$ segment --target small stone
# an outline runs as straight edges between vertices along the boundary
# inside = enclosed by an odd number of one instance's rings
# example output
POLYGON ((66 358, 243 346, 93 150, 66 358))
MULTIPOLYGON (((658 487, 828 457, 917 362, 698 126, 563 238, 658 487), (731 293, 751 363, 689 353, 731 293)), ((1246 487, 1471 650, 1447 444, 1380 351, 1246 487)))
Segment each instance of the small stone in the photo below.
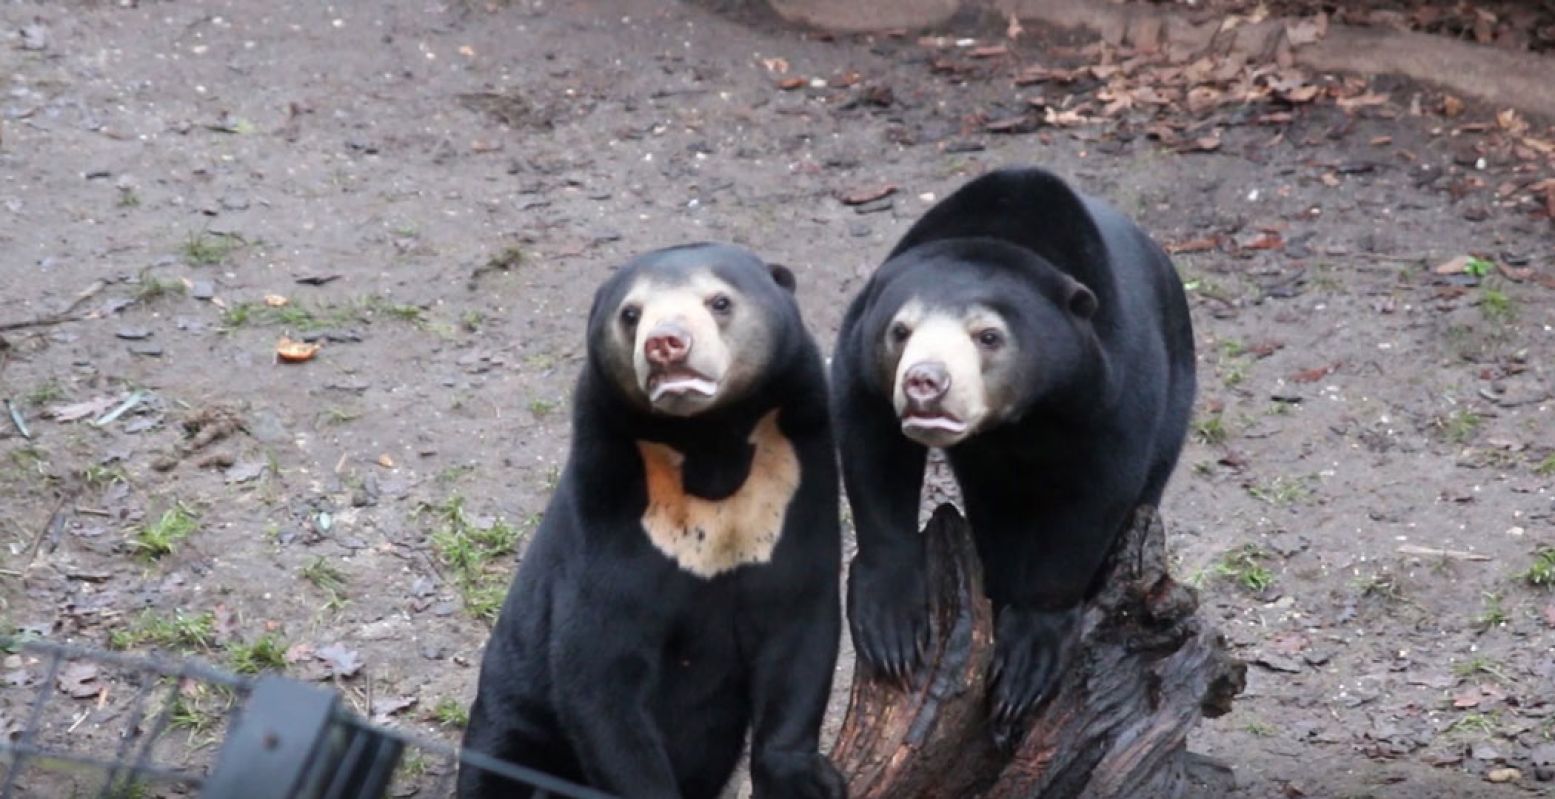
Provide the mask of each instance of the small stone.
POLYGON ((1519 769, 1510 767, 1491 769, 1486 776, 1487 780, 1493 783, 1505 783, 1517 781, 1521 778, 1521 773, 1519 769))
POLYGON ((20 45, 23 50, 36 51, 41 51, 48 48, 50 38, 48 28, 40 23, 23 27, 20 32, 20 45))
POLYGON ((167 454, 163 454, 155 457, 150 463, 150 467, 154 470, 160 472, 166 472, 171 470, 177 466, 179 462, 177 458, 167 454))
POLYGON ((126 327, 118 330, 115 335, 120 339, 129 340, 143 340, 148 338, 152 335, 152 331, 147 328, 139 327, 126 327))
POLYGON ((164 352, 162 347, 155 344, 146 343, 129 346, 129 351, 133 354, 148 357, 161 357, 164 352))
POLYGON ((289 441, 290 437, 280 417, 273 411, 266 409, 257 409, 251 413, 246 422, 246 429, 258 442, 269 444, 275 444, 289 441))
POLYGON ((849 226, 849 235, 856 238, 868 237, 871 233, 871 229, 869 225, 862 223, 856 223, 849 226))
POLYGON ((1303 664, 1297 659, 1276 653, 1260 653, 1254 660, 1256 664, 1277 672, 1294 673, 1300 673, 1305 670, 1303 664))
POLYGON ((213 282, 208 280, 194 280, 192 283, 189 293, 192 298, 200 300, 209 300, 214 297, 215 291, 213 282))

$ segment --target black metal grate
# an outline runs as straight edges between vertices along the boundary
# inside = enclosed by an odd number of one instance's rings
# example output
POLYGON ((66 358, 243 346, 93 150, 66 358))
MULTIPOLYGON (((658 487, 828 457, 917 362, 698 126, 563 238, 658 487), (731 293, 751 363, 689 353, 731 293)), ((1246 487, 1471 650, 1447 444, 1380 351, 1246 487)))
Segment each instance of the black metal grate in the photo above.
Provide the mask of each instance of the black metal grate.
POLYGON ((192 660, 122 654, 44 641, 0 638, 0 651, 17 653, 24 666, 0 677, 0 799, 83 797, 141 799, 156 796, 199 796, 205 799, 374 799, 385 796, 450 797, 460 762, 535 789, 535 798, 610 799, 609 795, 483 755, 371 724, 345 707, 335 692, 281 677, 240 678, 192 660))

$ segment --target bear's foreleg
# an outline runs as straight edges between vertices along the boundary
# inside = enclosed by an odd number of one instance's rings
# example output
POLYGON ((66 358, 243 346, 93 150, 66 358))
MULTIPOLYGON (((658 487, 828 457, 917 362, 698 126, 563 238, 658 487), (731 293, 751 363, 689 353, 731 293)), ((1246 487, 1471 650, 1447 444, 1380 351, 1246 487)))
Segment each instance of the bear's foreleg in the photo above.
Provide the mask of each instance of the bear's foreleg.
POLYGON ((1091 504, 1080 501, 1034 513, 1002 508, 992 512, 969 497, 969 516, 984 523, 972 522, 986 579, 986 590, 995 610, 995 656, 991 667, 990 710, 996 742, 1006 748, 1018 741, 1022 719, 1054 689, 1070 661, 1079 632, 1082 605, 1091 582, 1104 562, 1117 528, 1106 513, 1097 513, 1091 504))
POLYGON ((904 681, 918 668, 929 631, 923 543, 917 529, 917 513, 927 453, 926 448, 904 437, 889 401, 867 391, 856 374, 839 362, 832 375, 837 384, 836 425, 844 482, 858 538, 858 553, 851 566, 847 603, 850 628, 857 653, 876 673, 904 681))
POLYGON ((663 649, 662 639, 668 623, 653 611, 653 601, 631 601, 628 593, 581 590, 568 606, 587 609, 587 618, 576 618, 557 626, 558 638, 553 644, 551 667, 554 676, 557 712, 588 785, 622 796, 646 799, 680 799, 681 795, 662 732, 648 709, 649 694, 659 677, 656 656, 663 649))
POLYGON ((835 593, 817 589, 818 598, 826 600, 824 607, 787 607, 781 618, 776 618, 758 647, 752 673, 753 726, 751 762, 754 799, 845 799, 845 781, 828 759, 819 752, 819 735, 830 692, 840 631, 835 593))

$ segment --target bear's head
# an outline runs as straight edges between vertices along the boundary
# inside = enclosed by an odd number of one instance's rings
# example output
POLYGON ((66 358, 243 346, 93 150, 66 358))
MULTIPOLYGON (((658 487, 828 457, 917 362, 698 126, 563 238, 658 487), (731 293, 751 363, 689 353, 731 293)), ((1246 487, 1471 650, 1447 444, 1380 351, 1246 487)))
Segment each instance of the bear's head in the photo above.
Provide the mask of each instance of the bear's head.
POLYGON ((859 327, 872 381, 889 395, 905 436, 927 446, 946 448, 1020 417, 1049 398, 1066 396, 1099 365, 1100 345, 1092 326, 1098 300, 1089 289, 1030 250, 993 238, 935 240, 897 255, 881 269, 859 327))
POLYGON ((794 277, 786 267, 768 264, 749 251, 732 245, 699 243, 657 250, 632 259, 597 291, 589 319, 588 355, 610 386, 632 406, 662 416, 689 417, 732 404, 759 391, 764 380, 789 357, 802 326, 793 294, 794 277))

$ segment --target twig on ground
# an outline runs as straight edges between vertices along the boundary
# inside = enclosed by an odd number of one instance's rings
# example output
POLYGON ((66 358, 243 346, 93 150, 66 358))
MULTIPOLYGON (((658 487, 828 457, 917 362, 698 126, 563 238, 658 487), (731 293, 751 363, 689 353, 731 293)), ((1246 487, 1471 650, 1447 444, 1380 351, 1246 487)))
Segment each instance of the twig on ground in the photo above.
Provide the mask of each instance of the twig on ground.
POLYGON ((13 322, 0 323, 0 332, 4 332, 56 325, 81 320, 88 317, 72 315, 74 311, 83 303, 101 291, 107 284, 99 279, 77 294, 70 304, 60 311, 49 315, 33 319, 13 322))
POLYGON ((1402 554, 1429 557, 1439 557, 1469 561, 1491 561, 1491 557, 1483 554, 1458 550, 1453 550, 1406 544, 1398 547, 1397 551, 1402 554))

